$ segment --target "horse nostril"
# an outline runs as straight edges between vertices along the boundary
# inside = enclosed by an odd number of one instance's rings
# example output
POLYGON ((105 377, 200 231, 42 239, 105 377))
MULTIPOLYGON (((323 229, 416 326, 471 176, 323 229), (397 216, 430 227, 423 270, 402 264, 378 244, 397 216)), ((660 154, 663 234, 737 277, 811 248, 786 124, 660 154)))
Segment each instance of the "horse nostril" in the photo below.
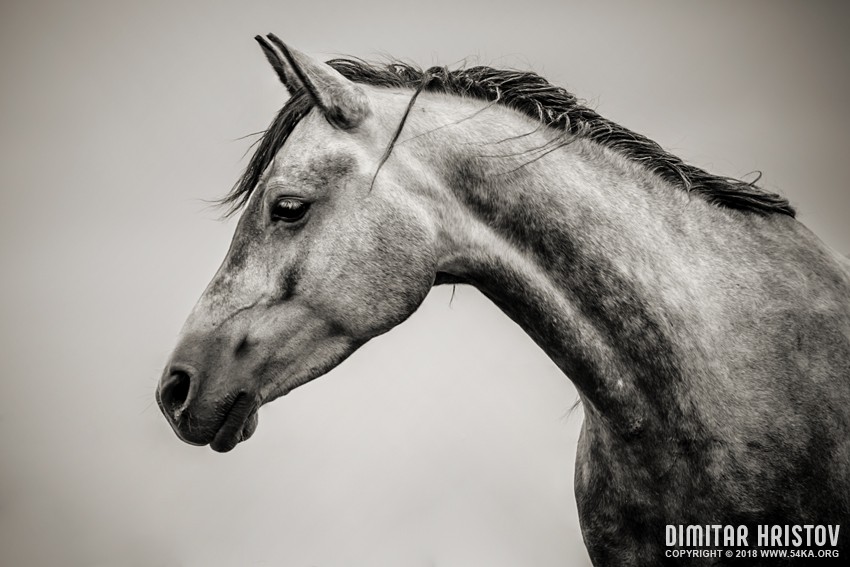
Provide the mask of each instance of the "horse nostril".
POLYGON ((183 370, 173 370, 163 381, 160 388, 160 400, 163 408, 168 415, 174 417, 175 419, 179 418, 180 410, 185 407, 190 396, 191 386, 191 377, 189 373, 183 370))

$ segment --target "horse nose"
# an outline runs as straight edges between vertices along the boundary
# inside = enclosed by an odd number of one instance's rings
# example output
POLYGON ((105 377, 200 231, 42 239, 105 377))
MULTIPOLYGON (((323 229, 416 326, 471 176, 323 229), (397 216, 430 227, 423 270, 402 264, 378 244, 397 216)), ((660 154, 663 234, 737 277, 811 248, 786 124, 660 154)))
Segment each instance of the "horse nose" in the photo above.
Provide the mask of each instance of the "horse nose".
POLYGON ((169 420, 176 423, 180 419, 181 415, 191 402, 197 389, 197 381, 194 369, 186 366, 181 366, 172 364, 161 380, 157 393, 157 400, 163 412, 169 420))

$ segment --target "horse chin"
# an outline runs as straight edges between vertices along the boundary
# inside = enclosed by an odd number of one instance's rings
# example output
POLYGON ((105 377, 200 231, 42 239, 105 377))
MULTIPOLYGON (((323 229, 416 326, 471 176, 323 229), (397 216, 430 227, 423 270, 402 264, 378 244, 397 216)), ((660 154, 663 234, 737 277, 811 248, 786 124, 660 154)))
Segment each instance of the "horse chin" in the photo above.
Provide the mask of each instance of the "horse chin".
POLYGON ((221 425, 209 444, 214 451, 222 453, 232 450, 237 444, 250 438, 255 431, 258 424, 258 405, 252 397, 240 393, 230 408, 221 425))

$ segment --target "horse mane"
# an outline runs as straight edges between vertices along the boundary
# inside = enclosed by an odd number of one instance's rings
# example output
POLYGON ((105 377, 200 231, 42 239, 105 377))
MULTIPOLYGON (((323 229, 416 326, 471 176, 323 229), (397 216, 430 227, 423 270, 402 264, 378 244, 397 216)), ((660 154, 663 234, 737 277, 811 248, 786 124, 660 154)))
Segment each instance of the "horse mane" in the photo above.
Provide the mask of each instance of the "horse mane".
MULTIPOLYGON (((580 103, 574 95, 533 72, 498 69, 482 66, 450 70, 446 67, 434 67, 424 70, 406 63, 371 64, 358 59, 340 58, 326 62, 351 81, 377 87, 392 88, 407 88, 475 98, 506 106, 575 137, 587 139, 606 147, 643 166, 666 181, 688 192, 700 195, 712 203, 728 208, 760 214, 779 213, 794 216, 795 212, 788 200, 777 194, 766 191, 756 185, 758 178, 750 182, 711 174, 697 167, 687 164, 652 140, 629 130, 603 117, 580 103)), ((245 170, 230 192, 220 202, 229 207, 228 215, 238 210, 246 203, 264 171, 284 144, 298 123, 313 108, 313 103, 303 89, 289 99, 257 142, 258 147, 245 170)))

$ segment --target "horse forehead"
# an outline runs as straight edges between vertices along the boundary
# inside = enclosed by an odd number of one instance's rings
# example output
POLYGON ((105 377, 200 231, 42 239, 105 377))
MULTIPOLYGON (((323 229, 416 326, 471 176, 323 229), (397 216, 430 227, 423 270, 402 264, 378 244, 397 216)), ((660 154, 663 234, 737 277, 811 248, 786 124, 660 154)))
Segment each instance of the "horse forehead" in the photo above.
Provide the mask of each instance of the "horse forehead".
POLYGON ((358 145, 357 137, 348 132, 339 130, 331 125, 319 112, 314 109, 297 124, 277 154, 281 161, 290 162, 307 161, 310 157, 330 153, 350 153, 355 151, 358 145))
POLYGON ((318 181, 326 182, 351 172, 357 164, 367 158, 366 153, 351 137, 344 134, 327 134, 323 132, 313 137, 292 137, 279 151, 270 165, 264 184, 270 187, 282 180, 318 181))
POLYGON ((345 177, 349 176, 358 169, 358 160, 352 153, 338 151, 325 151, 325 152, 309 154, 298 160, 286 159, 276 159, 264 184, 263 193, 275 192, 280 188, 287 191, 296 187, 300 188, 299 193, 303 193, 303 197, 310 198, 340 185, 345 177))

